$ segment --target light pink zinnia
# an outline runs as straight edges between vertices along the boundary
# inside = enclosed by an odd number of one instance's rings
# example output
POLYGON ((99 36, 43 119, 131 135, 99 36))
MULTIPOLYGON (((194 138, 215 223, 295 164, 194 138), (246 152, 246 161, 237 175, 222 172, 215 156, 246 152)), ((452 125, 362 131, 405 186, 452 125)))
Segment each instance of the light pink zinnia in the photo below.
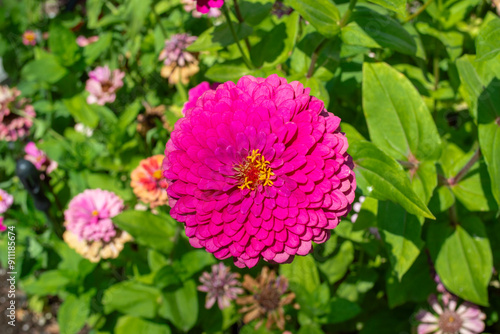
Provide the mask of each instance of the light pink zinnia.
POLYGON ((13 203, 13 196, 9 194, 5 191, 2 189, 0 189, 0 213, 5 213, 10 207, 13 203))
POLYGON ((475 334, 482 333, 485 328, 484 322, 485 316, 481 311, 477 305, 467 302, 462 303, 457 309, 457 298, 448 294, 443 294, 443 305, 441 305, 434 294, 429 297, 429 302, 436 314, 422 310, 416 315, 416 319, 422 323, 417 327, 418 334, 427 334, 431 333, 442 334, 475 334))
POLYGON ((65 212, 66 228, 79 237, 79 239, 87 241, 100 241, 109 242, 116 234, 116 230, 111 218, 119 214, 124 208, 123 200, 115 194, 111 192, 99 189, 94 189, 90 190, 86 190, 82 193, 74 197, 69 203, 68 208, 65 212))
POLYGON ((254 267, 260 259, 277 263, 291 262, 295 255, 306 255, 312 250, 312 242, 322 243, 329 239, 331 230, 337 226, 340 217, 348 213, 355 196, 356 185, 352 159, 346 152, 348 146, 347 139, 340 131, 340 118, 326 111, 323 102, 310 95, 310 89, 297 82, 287 83, 286 79, 273 75, 266 79, 247 76, 240 79, 236 85, 231 82, 224 83, 215 90, 208 90, 199 98, 194 108, 186 110, 186 116, 177 122, 166 147, 163 165, 164 175, 169 183, 168 192, 172 217, 184 223, 191 245, 198 248, 204 247, 219 259, 232 258, 238 267, 254 267))
POLYGON ((15 141, 19 138, 21 138, 28 134, 29 130, 33 124, 33 119, 36 115, 33 107, 27 103, 27 99, 22 98, 18 98, 21 93, 17 88, 10 88, 7 86, 0 86, 0 140, 15 141))
POLYGON ((185 32, 181 34, 176 34, 171 36, 169 40, 165 41, 165 48, 161 52, 159 56, 159 60, 164 62, 164 65, 168 66, 174 64, 177 66, 183 67, 187 65, 196 61, 195 56, 185 49, 190 46, 197 38, 196 36, 191 36, 185 32))
POLYGON ((49 174, 58 167, 57 162, 50 160, 46 155, 44 151, 37 149, 35 142, 29 142, 25 147, 25 159, 29 161, 34 164, 37 169, 48 174, 49 174))
POLYGON ((196 9, 201 13, 205 14, 209 12, 211 8, 221 8, 224 4, 224 0, 196 0, 197 4, 196 9))
POLYGON ((5 226, 3 222, 4 221, 4 217, 0 216, 0 232, 4 232, 7 228, 6 224, 5 226))
POLYGON ((80 47, 84 47, 88 45, 96 42, 99 40, 99 36, 91 36, 87 38, 85 36, 81 35, 77 37, 76 42, 80 47))
POLYGON ((230 273, 230 268, 226 266, 221 262, 212 266, 212 273, 204 272, 200 278, 202 285, 198 287, 198 290, 207 293, 206 299, 205 308, 210 309, 215 303, 217 301, 219 309, 223 309, 229 307, 231 304, 231 300, 235 300, 238 296, 238 295, 243 293, 243 289, 239 287, 242 285, 237 279, 239 278, 239 273, 230 273))
POLYGON ((92 104, 105 105, 103 104, 115 102, 116 97, 116 91, 123 86, 123 80, 125 73, 117 69, 112 72, 107 65, 103 67, 98 67, 89 73, 89 78, 86 83, 86 89, 90 94, 87 98, 87 103, 92 104))
POLYGON ((35 32, 31 30, 28 30, 24 32, 22 37, 22 41, 24 45, 29 45, 33 46, 36 45, 37 41, 36 40, 36 34, 35 32))
POLYGON ((205 81, 189 90, 189 100, 185 103, 182 112, 184 116, 187 110, 195 107, 197 101, 199 97, 203 95, 206 91, 211 90, 215 90, 220 84, 221 83, 216 83, 210 84, 205 81))

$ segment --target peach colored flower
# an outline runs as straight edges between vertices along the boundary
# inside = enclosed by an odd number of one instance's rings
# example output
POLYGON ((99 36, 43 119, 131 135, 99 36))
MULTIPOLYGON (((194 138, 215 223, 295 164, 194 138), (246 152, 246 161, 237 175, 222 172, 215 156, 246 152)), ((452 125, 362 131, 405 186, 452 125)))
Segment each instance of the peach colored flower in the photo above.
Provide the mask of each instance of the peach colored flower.
POLYGON ((141 161, 139 166, 131 173, 131 186, 137 198, 145 203, 149 203, 151 208, 154 208, 161 205, 168 205, 168 200, 167 189, 168 185, 162 174, 161 168, 164 155, 156 155, 141 161))

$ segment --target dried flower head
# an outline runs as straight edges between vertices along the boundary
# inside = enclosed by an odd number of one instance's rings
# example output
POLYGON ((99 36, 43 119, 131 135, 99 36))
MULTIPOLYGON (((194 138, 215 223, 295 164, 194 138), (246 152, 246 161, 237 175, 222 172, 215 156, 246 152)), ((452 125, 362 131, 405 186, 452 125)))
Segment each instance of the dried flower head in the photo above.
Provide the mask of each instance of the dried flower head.
POLYGON ((92 104, 105 105, 103 104, 115 102, 116 97, 116 91, 123 86, 123 80, 125 73, 117 69, 111 72, 111 71, 107 65, 103 67, 98 67, 89 73, 89 78, 86 83, 86 89, 90 94, 87 98, 87 103, 92 104))
POLYGON ((255 279, 246 274, 244 278, 243 287, 251 294, 246 296, 237 298, 236 303, 243 306, 238 312, 245 313, 243 320, 245 324, 257 319, 262 319, 256 324, 256 328, 261 327, 263 320, 267 318, 266 327, 270 330, 275 323, 280 330, 284 330, 285 324, 284 310, 283 306, 290 304, 296 296, 293 292, 287 293, 288 287, 288 280, 284 277, 280 276, 276 277, 276 273, 268 268, 264 266, 260 275, 255 279))
POLYGON ((7 86, 0 86, 0 140, 15 141, 27 135, 33 123, 33 119, 36 115, 34 108, 31 105, 27 104, 27 99, 18 97, 22 93, 15 88, 10 88, 7 86))
POLYGON ((157 120, 159 120, 163 127, 169 131, 173 130, 165 115, 166 108, 163 104, 155 107, 151 107, 147 102, 143 102, 143 106, 145 107, 145 113, 137 115, 137 130, 142 136, 146 136, 147 132, 157 126, 157 120))
POLYGON ((240 274, 236 273, 231 273, 230 268, 226 266, 221 262, 212 266, 212 273, 204 272, 200 278, 200 282, 203 284, 198 287, 198 290, 207 293, 205 307, 208 309, 212 307, 215 303, 217 301, 219 309, 221 310, 230 306, 232 300, 236 299, 238 295, 243 293, 243 289, 240 288, 241 284, 238 280, 240 274))
POLYGON ((138 199, 149 204, 151 208, 154 208, 161 205, 168 205, 168 200, 167 189, 168 185, 166 180, 163 177, 161 169, 162 163, 164 156, 162 155, 156 155, 149 158, 142 160, 137 168, 132 171, 131 176, 131 186, 138 199))
POLYGON ((467 302, 463 303, 457 307, 457 298, 449 294, 445 293, 442 297, 442 306, 435 295, 429 296, 429 303, 436 314, 422 310, 415 317, 420 323, 417 328, 418 334, 440 333, 441 334, 477 334, 482 333, 485 327, 484 323, 485 315, 481 311, 477 305, 467 302))
POLYGON ((232 258, 238 267, 253 267, 262 259, 276 263, 286 263, 292 261, 295 255, 307 255, 312 249, 312 242, 323 243, 330 237, 330 230, 336 227, 340 218, 348 213, 355 196, 356 182, 351 158, 346 152, 348 146, 347 139, 340 129, 340 119, 325 110, 323 102, 310 95, 310 90, 298 82, 287 83, 286 79, 273 75, 266 79, 245 76, 236 84, 229 82, 222 84, 215 90, 207 90, 197 101, 195 107, 186 110, 186 116, 177 122, 166 147, 163 166, 164 175, 169 183, 168 191, 172 217, 184 223, 191 246, 205 249, 220 259, 232 258))
POLYGON ((279 18, 280 18, 285 15, 290 15, 293 11, 293 9, 292 8, 285 5, 281 0, 276 0, 273 6, 271 13, 279 18))
POLYGON ((191 36, 185 32, 181 34, 176 34, 171 36, 169 40, 165 41, 165 48, 160 52, 159 60, 164 62, 164 66, 161 71, 161 76, 169 79, 169 83, 174 84, 180 81, 184 84, 188 83, 190 77, 199 71, 198 62, 194 54, 190 53, 186 49, 196 40, 197 36, 191 36))

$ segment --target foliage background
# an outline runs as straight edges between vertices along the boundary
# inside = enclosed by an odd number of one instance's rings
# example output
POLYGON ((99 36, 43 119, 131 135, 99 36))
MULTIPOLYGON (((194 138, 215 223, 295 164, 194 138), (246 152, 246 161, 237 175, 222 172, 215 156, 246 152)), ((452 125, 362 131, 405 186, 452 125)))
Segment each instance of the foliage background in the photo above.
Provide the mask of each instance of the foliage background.
MULTIPOLYGON (((128 244, 118 259, 93 264, 78 255, 56 236, 15 175, 15 160, 23 156, 23 143, 0 142, 0 187, 15 196, 15 204, 5 216, 8 225, 16 225, 19 287, 29 295, 31 308, 40 312, 53 295, 63 301, 57 317, 61 333, 77 333, 84 325, 95 333, 139 333, 214 332, 267 333, 265 328, 254 330, 253 324, 243 326, 235 306, 223 311, 203 308, 205 295, 196 290, 200 273, 216 262, 211 254, 190 247, 180 225, 168 216, 168 207, 160 208, 158 214, 132 210, 137 201, 130 187, 130 173, 144 157, 162 153, 170 132, 160 124, 142 137, 136 130, 136 116, 144 112, 143 103, 167 106, 165 114, 172 127, 180 116, 189 88, 205 80, 213 82, 235 81, 245 74, 264 77, 274 73, 303 83, 335 114, 341 117, 355 164, 359 195, 366 196, 355 224, 348 217, 337 227, 327 243, 316 246, 312 255, 296 258, 292 264, 272 266, 289 279, 301 309, 287 308, 287 329, 295 333, 411 333, 415 326, 414 314, 437 288, 431 274, 436 270, 448 291, 481 306, 487 317, 487 332, 499 333, 500 285, 497 269, 500 264, 500 92, 500 21, 489 0, 439 0, 426 2, 398 0, 348 1, 336 0, 287 0, 283 3, 296 10, 280 18, 271 14, 274 0, 238 0, 242 17, 238 16, 232 1, 226 1, 243 56, 225 19, 192 18, 177 0, 86 0, 50 19, 41 9, 42 2, 32 0, 3 0, 0 9, 0 53, 10 86, 17 86, 32 103, 38 115, 30 137, 58 164, 46 193, 52 203, 50 219, 60 225, 68 200, 89 187, 111 190, 127 202, 129 209, 114 221, 134 236, 137 243, 128 244), (199 53, 200 70, 187 85, 170 85, 161 77, 158 56, 170 35, 186 31, 199 38, 188 50, 199 53), (105 106, 87 105, 84 87, 89 69, 106 64, 126 72, 125 83, 114 103, 105 106), (26 29, 49 32, 49 38, 32 47, 21 44, 21 36, 26 29), (99 41, 83 48, 76 46, 76 35, 99 35, 99 41), (73 129, 77 121, 95 130, 90 139, 73 129)), ((6 234, 0 235, 0 253, 4 268, 7 255, 6 234)), ((229 262, 235 272, 257 275, 262 264, 251 270, 238 270, 229 262)))

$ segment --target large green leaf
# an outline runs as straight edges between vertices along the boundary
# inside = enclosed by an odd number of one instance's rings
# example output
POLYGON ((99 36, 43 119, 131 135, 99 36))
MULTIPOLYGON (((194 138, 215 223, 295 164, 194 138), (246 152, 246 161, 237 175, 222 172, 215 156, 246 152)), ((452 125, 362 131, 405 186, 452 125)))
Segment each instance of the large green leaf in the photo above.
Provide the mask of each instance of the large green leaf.
POLYGON ((454 226, 445 221, 430 224, 427 239, 427 243, 438 274, 442 282, 449 291, 466 300, 479 305, 488 306, 488 286, 491 276, 493 263, 490 245, 483 223, 480 219, 474 216, 459 218, 458 224, 454 226))
POLYGON ((253 72, 245 66, 243 62, 236 61, 238 62, 224 63, 219 63, 214 65, 208 69, 205 73, 205 77, 213 81, 218 82, 222 82, 231 81, 236 82, 242 77, 253 72))
POLYGON ((60 270, 52 270, 42 273, 37 279, 29 280, 24 281, 22 285, 23 290, 27 293, 30 294, 42 296, 47 295, 55 295, 65 288, 71 281, 71 276, 68 272, 60 270))
POLYGON ((319 276, 315 261, 311 254, 305 257, 299 256, 295 257, 294 261, 290 264, 285 264, 280 266, 280 274, 288 278, 289 281, 292 286, 297 285, 301 288, 306 292, 311 293, 319 287, 320 283, 319 276))
POLYGON ((388 201, 379 202, 378 215, 378 226, 383 240, 389 255, 389 259, 392 268, 395 272, 399 281, 403 276, 410 268, 419 255, 424 243, 420 238, 423 219, 410 214, 401 207, 388 201))
POLYGON ((352 302, 345 299, 335 297, 331 299, 331 300, 328 306, 328 314, 326 318, 328 324, 334 324, 344 322, 354 317, 361 312, 361 307, 357 304, 352 302))
MULTIPOLYGON (((196 52, 205 51, 216 51, 233 44, 236 42, 227 23, 226 23, 213 27, 205 31, 199 36, 195 42, 188 47, 188 51, 196 52)), ((253 31, 253 28, 244 23, 238 23, 232 22, 239 41, 251 35, 253 31)))
POLYGON ((97 60, 102 53, 109 50, 112 40, 112 32, 107 32, 99 35, 99 41, 90 44, 85 47, 83 52, 85 59, 85 63, 90 66, 97 60))
POLYGON ((269 16, 269 14, 273 6, 274 0, 243 0, 239 2, 240 11, 244 21, 245 22, 252 26, 256 26, 257 25, 269 16))
POLYGON ((87 27, 90 29, 94 29, 97 27, 97 23, 103 6, 105 2, 104 0, 87 0, 85 5, 87 20, 88 18, 87 27))
POLYGON ((412 187, 415 192, 424 202, 424 203, 428 204, 438 183, 438 180, 435 162, 431 161, 424 161, 420 162, 418 168, 414 174, 411 170, 409 173, 411 178, 412 187))
POLYGON ((257 67, 266 66, 272 67, 285 62, 288 58, 295 45, 299 24, 299 14, 295 12, 288 16, 287 16, 268 33, 259 43, 252 47, 251 54, 252 61, 257 67))
POLYGON ((154 0, 130 0, 126 2, 129 23, 128 30, 130 37, 134 37, 140 30, 144 25, 145 20, 151 11, 151 6, 154 0))
POLYGON ((492 18, 486 25, 482 27, 476 40, 477 61, 482 61, 489 60, 496 57, 500 52, 500 18, 492 18))
POLYGON ((328 38, 336 36, 340 30, 339 24, 340 16, 338 9, 332 1, 328 0, 317 0, 313 1, 305 0, 286 0, 286 3, 294 9, 317 29, 319 33, 328 38))
POLYGON ((386 47, 401 53, 411 55, 416 55, 417 47, 415 40, 399 22, 387 16, 382 15, 366 7, 361 6, 353 13, 351 21, 348 25, 343 28, 341 34, 343 42, 349 45, 355 45, 373 48, 382 48, 386 47))
POLYGON ((441 150, 441 140, 434 121, 428 109, 417 90, 405 76, 385 63, 365 63, 363 67, 363 107, 371 139, 377 146, 396 159, 411 161, 414 156, 418 161, 427 160, 435 160, 439 157, 441 150))
POLYGON ((61 305, 58 311, 57 318, 61 334, 75 334, 79 332, 85 324, 87 320, 87 317, 90 311, 90 295, 84 295, 79 297, 72 295, 68 295, 64 301, 61 305))
POLYGON ((444 45, 451 60, 453 61, 461 55, 463 50, 464 37, 461 33, 454 31, 442 31, 435 28, 425 22, 416 22, 416 28, 421 34, 431 36, 439 40, 444 45))
POLYGON ((21 71, 24 78, 28 80, 50 83, 55 83, 64 77, 68 72, 59 62, 58 58, 54 55, 50 54, 43 54, 41 58, 31 61, 24 66, 21 71))
POLYGON ((70 66, 80 59, 81 56, 79 52, 79 48, 76 42, 76 38, 71 31, 55 21, 53 21, 50 26, 49 33, 49 38, 48 42, 51 52, 57 56, 60 60, 61 64, 66 66, 70 66))
POLYGON ((67 99, 62 100, 63 103, 67 110, 74 118, 76 122, 80 122, 92 128, 94 128, 98 125, 99 121, 99 117, 96 109, 91 106, 86 102, 85 97, 81 94, 79 94, 67 99))
POLYGON ((369 0, 370 2, 378 4, 388 9, 396 12, 401 15, 405 15, 406 13, 406 0, 369 0))
POLYGON ((354 259, 354 249, 353 245, 351 241, 345 240, 341 245, 338 252, 335 256, 329 258, 323 262, 318 262, 318 267, 321 272, 327 277, 330 284, 333 284, 340 280, 346 273, 350 264, 351 264, 354 259))
POLYGON ((182 287, 172 292, 167 292, 163 294, 163 301, 160 307, 159 311, 159 315, 169 320, 179 329, 185 332, 189 330, 195 325, 198 318, 198 296, 196 287, 197 285, 194 280, 187 280, 182 287))
POLYGON ((137 334, 170 334, 171 332, 170 328, 165 324, 148 321, 141 318, 126 315, 119 318, 116 325, 114 329, 114 334, 128 334, 132 333, 137 334))
POLYGON ((116 284, 107 289, 104 293, 103 299, 104 311, 108 314, 114 311, 118 311, 130 315, 148 318, 153 318, 156 316, 158 309, 158 304, 161 299, 161 293, 158 289, 132 281, 125 281, 116 284))
POLYGON ((144 245, 167 253, 172 249, 173 245, 172 238, 174 237, 175 229, 173 225, 171 224, 173 220, 159 215, 155 215, 146 211, 140 211, 128 210, 113 218, 113 221, 117 226, 131 234, 137 242, 144 245))
POLYGON ((348 151, 354 159, 356 176, 358 184, 365 194, 380 200, 389 200, 399 204, 409 212, 409 213, 430 218, 434 217, 424 203, 412 189, 410 182, 401 165, 370 142, 364 141, 356 141, 351 143, 348 151))

